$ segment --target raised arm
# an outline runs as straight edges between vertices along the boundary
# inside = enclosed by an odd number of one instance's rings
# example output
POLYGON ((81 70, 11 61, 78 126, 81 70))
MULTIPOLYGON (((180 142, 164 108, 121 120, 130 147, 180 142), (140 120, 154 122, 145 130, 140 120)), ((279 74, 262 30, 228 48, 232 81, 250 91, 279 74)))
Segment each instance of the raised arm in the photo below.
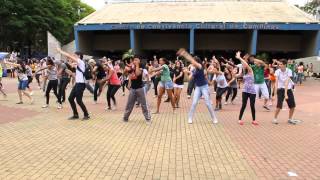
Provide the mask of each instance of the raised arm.
POLYGON ((184 57, 185 59, 189 61, 192 65, 198 69, 201 69, 202 67, 202 65, 195 60, 185 49, 182 48, 178 50, 177 55, 180 56, 184 57))
POLYGON ((13 63, 5 61, 4 62, 5 64, 15 66, 16 67, 20 67, 20 64, 13 63))
POLYGON ((42 68, 35 72, 36 75, 37 73, 44 70, 48 68, 49 67, 45 67, 43 68, 42 68))
POLYGON ((78 63, 78 59, 72 55, 62 50, 60 49, 62 48, 57 48, 57 51, 61 54, 65 56, 71 60, 73 62, 74 62, 78 63))
POLYGON ((242 57, 241 59, 241 53, 239 50, 236 54, 236 58, 239 59, 245 69, 246 68, 249 72, 250 74, 253 73, 252 69, 248 64, 242 57))
POLYGON ((265 66, 266 68, 267 64, 263 61, 259 59, 255 58, 254 57, 254 62, 258 64, 260 66, 265 66))

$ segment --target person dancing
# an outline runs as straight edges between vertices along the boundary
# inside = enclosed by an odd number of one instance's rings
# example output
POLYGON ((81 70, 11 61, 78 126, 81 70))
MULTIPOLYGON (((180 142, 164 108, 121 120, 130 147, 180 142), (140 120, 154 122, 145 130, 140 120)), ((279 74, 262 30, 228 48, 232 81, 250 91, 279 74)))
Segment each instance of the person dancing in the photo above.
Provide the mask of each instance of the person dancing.
POLYGON ((174 84, 174 95, 176 106, 176 108, 179 108, 180 97, 182 90, 184 86, 184 74, 182 66, 182 64, 178 59, 175 64, 174 72, 174 76, 173 80, 174 84))
POLYGON ((17 63, 12 63, 4 61, 6 62, 4 63, 12 66, 17 69, 18 80, 19 80, 18 88, 19 102, 15 104, 23 104, 23 100, 22 97, 23 95, 27 96, 30 100, 30 104, 33 104, 33 98, 31 96, 26 90, 28 83, 27 70, 25 65, 22 60, 18 60, 17 63))
POLYGON ((214 124, 218 123, 218 120, 215 114, 210 101, 209 94, 209 89, 208 82, 205 76, 203 64, 202 66, 201 61, 198 57, 195 58, 190 55, 185 49, 180 49, 177 53, 178 56, 181 56, 191 63, 195 68, 195 69, 189 77, 193 79, 195 84, 195 89, 191 108, 189 112, 188 119, 188 123, 191 124, 193 123, 193 117, 195 109, 201 96, 203 96, 205 100, 205 103, 210 113, 211 119, 214 124))
POLYGON ((59 96, 57 91, 58 85, 58 71, 52 59, 48 57, 47 61, 47 65, 45 68, 38 70, 41 71, 46 70, 47 77, 48 83, 45 93, 46 99, 46 104, 41 107, 43 108, 47 108, 49 107, 50 91, 53 90, 55 96, 56 96, 58 103, 58 107, 56 108, 61 109, 62 107, 62 105, 60 96, 59 96))
POLYGON ((175 104, 173 96, 173 84, 172 80, 170 76, 170 71, 168 66, 169 62, 168 60, 164 58, 160 58, 159 61, 160 67, 152 69, 151 72, 161 72, 161 79, 159 83, 157 105, 157 109, 155 113, 153 113, 158 115, 161 102, 162 97, 165 92, 166 90, 168 95, 168 96, 170 99, 173 110, 174 113, 175 111, 175 104))
POLYGON ((2 82, 3 70, 1 62, 0 64, 0 91, 3 95, 4 99, 5 97, 6 99, 7 95, 4 90, 3 87, 2 82))
POLYGON ((106 66, 107 71, 108 73, 107 78, 108 82, 107 99, 107 110, 116 110, 116 106, 117 106, 115 95, 118 90, 121 86, 121 82, 118 77, 117 73, 114 68, 111 62, 108 62, 106 66), (111 99, 112 99, 114 106, 112 109, 111 105, 111 99))
POLYGON ((130 115, 134 107, 136 101, 138 101, 141 105, 142 111, 145 118, 147 124, 151 124, 151 118, 149 110, 147 105, 146 98, 142 76, 143 71, 141 67, 140 59, 137 55, 133 58, 133 62, 129 65, 128 64, 123 72, 129 74, 129 79, 130 81, 128 87, 130 89, 129 92, 128 100, 127 102, 123 119, 124 122, 128 122, 129 118, 130 115))
POLYGON ((82 97, 83 99, 83 93, 86 87, 86 79, 84 75, 85 69, 85 63, 82 59, 83 57, 82 53, 76 51, 74 55, 72 55, 63 51, 59 48, 57 48, 57 51, 68 58, 71 62, 71 63, 75 64, 77 68, 76 69, 75 79, 76 83, 73 87, 71 91, 68 99, 71 106, 73 112, 73 116, 68 119, 70 120, 74 120, 79 119, 79 115, 74 100, 75 98, 78 104, 81 108, 84 114, 84 116, 82 120, 89 120, 90 118, 89 114, 86 107, 83 102, 82 97))
POLYGON ((242 105, 240 110, 239 121, 238 121, 240 125, 243 125, 244 123, 242 119, 244 111, 245 111, 248 99, 250 99, 250 103, 252 118, 252 124, 254 125, 258 125, 257 121, 256 123, 255 110, 256 90, 255 91, 254 77, 253 70, 243 58, 241 58, 241 52, 237 52, 236 54, 236 58, 239 59, 242 64, 242 66, 244 70, 242 71, 244 75, 243 74, 244 85, 242 95, 242 105))

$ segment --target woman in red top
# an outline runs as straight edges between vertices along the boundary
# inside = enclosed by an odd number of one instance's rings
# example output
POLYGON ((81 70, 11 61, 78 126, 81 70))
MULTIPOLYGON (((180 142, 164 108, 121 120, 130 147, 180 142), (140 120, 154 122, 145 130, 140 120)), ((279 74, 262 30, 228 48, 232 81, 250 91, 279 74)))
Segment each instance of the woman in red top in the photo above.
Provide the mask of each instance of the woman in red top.
POLYGON ((121 82, 116 72, 113 67, 112 63, 110 62, 108 62, 106 66, 107 78, 108 82, 109 81, 108 85, 107 96, 107 106, 108 104, 107 110, 115 110, 116 108, 117 103, 116 102, 115 95, 118 90, 121 86, 121 82), (111 98, 114 104, 114 108, 111 108, 111 98))

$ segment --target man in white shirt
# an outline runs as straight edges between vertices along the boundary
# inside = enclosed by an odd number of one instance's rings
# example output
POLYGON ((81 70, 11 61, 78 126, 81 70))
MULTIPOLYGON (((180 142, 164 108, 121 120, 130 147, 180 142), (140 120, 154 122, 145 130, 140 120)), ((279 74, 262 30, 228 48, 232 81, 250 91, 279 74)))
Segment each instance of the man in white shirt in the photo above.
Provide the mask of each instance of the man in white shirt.
POLYGON ((277 107, 275 113, 273 122, 274 124, 278 124, 277 118, 281 109, 282 109, 283 102, 285 99, 290 109, 289 114, 289 118, 288 123, 291 124, 296 124, 296 122, 292 119, 296 105, 292 89, 294 85, 293 81, 291 80, 292 74, 293 76, 292 71, 288 68, 286 68, 287 61, 284 59, 282 59, 278 62, 279 68, 275 73, 276 79, 275 87, 276 85, 277 93, 277 107))
POLYGON ((84 114, 84 116, 82 120, 89 120, 90 118, 87 109, 82 100, 83 96, 83 93, 86 87, 86 80, 84 75, 85 69, 85 62, 82 60, 83 56, 80 52, 75 52, 75 54, 71 55, 65 52, 58 48, 57 50, 63 55, 69 58, 71 62, 75 64, 76 66, 76 74, 75 79, 76 83, 74 87, 73 87, 71 91, 68 99, 70 104, 73 111, 73 116, 68 119, 70 120, 74 120, 79 119, 79 117, 74 99, 76 99, 77 103, 81 108, 84 114))

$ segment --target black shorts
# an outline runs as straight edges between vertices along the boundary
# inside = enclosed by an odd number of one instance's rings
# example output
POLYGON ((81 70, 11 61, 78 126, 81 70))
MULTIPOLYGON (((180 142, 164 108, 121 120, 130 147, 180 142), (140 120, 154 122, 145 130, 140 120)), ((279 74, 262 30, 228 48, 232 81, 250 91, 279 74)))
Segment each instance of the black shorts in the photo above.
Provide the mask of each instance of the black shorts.
POLYGON ((228 90, 227 86, 226 88, 221 88, 217 87, 216 94, 216 99, 221 99, 223 94, 228 90))
POLYGON ((30 84, 33 80, 32 76, 28 76, 28 84, 30 84))
MULTIPOLYGON (((282 109, 284 98, 285 100, 285 89, 282 88, 277 90, 277 108, 278 108, 282 109)), ((296 107, 295 101, 293 93, 291 89, 288 89, 287 92, 288 99, 286 100, 287 104, 290 109, 296 107)))

